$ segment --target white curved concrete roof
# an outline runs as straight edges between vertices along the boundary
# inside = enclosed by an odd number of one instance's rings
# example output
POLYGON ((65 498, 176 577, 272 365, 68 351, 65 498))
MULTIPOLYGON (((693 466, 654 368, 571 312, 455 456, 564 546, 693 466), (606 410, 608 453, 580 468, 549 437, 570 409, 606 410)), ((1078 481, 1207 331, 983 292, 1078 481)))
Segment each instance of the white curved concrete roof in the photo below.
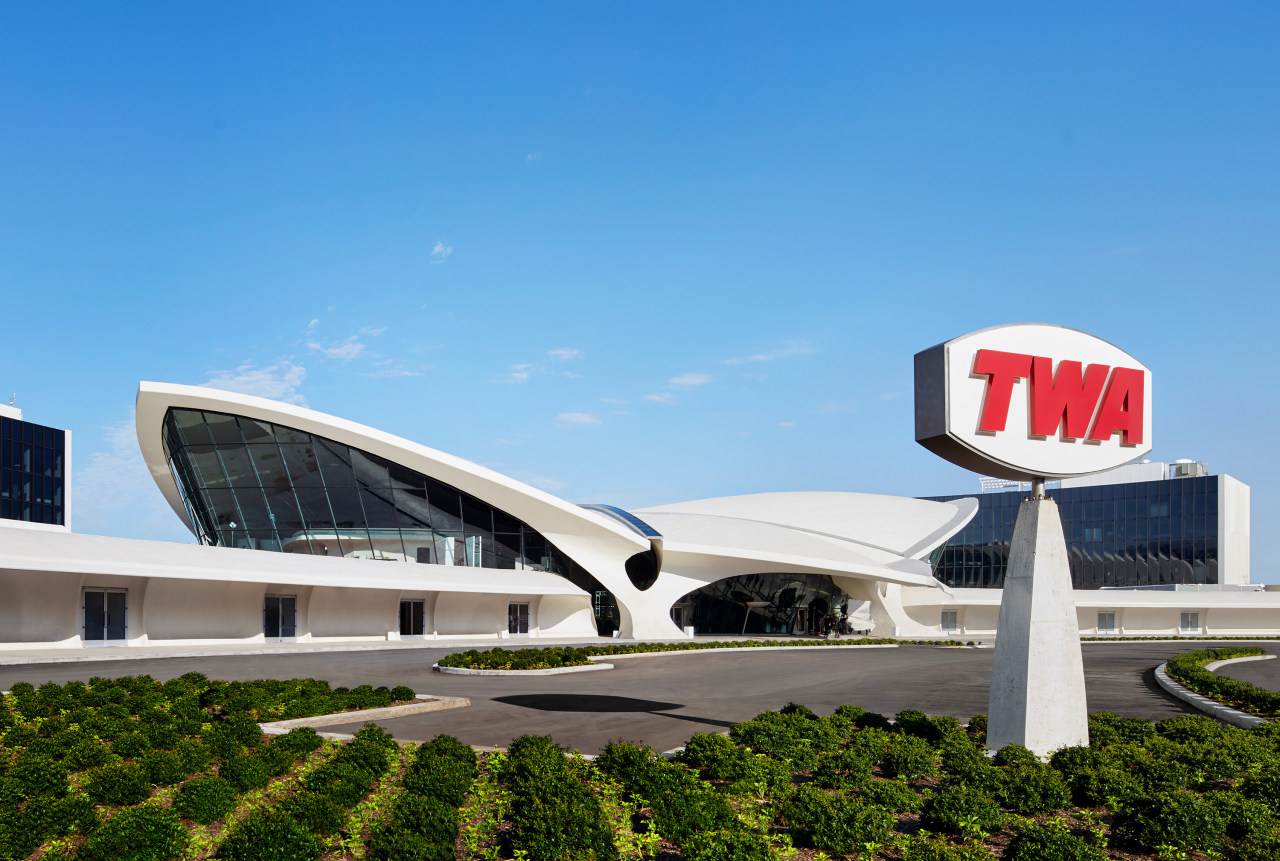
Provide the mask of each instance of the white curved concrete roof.
POLYGON ((357 448, 445 482, 521 520, 556 543, 556 536, 584 536, 601 549, 624 558, 650 548, 649 542, 615 521, 567 502, 538 489, 474 463, 367 426, 305 408, 266 399, 205 387, 142 381, 139 386, 136 405, 136 431, 142 454, 151 474, 174 511, 191 527, 176 484, 165 457, 161 437, 163 420, 168 408, 205 410, 249 417, 301 430, 357 448))
POLYGON ((708 536, 717 536, 715 542, 741 547, 776 548, 791 547, 818 555, 856 553, 883 564, 903 558, 921 558, 961 529, 978 509, 977 499, 966 498, 947 503, 884 495, 840 492, 782 492, 715 498, 636 509, 635 513, 664 535, 666 547, 690 540, 708 544, 708 536))

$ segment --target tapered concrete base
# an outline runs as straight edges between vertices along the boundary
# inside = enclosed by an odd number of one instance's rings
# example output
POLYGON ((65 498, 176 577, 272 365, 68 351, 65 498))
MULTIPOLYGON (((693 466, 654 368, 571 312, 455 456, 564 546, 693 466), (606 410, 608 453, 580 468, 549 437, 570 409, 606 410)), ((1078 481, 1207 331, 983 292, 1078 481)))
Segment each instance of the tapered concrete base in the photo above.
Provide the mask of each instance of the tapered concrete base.
POLYGON ((1032 498, 1022 502, 1015 527, 999 616, 989 701, 987 747, 993 751, 1015 742, 1042 756, 1062 747, 1088 744, 1088 726, 1082 658, 1065 541, 1057 505, 1052 499, 1032 498))

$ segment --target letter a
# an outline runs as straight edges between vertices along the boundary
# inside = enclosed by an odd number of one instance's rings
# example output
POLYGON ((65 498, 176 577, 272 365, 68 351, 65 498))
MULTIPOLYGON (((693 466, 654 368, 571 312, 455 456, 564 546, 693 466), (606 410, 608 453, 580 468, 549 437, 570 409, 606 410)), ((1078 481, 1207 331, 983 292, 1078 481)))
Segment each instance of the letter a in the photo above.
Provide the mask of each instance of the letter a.
POLYGON ((1139 445, 1143 444, 1145 376, 1141 370, 1128 368, 1116 367, 1112 373, 1096 419, 1088 438, 1093 441, 1108 441, 1117 430, 1121 433, 1121 443, 1125 445, 1139 445))

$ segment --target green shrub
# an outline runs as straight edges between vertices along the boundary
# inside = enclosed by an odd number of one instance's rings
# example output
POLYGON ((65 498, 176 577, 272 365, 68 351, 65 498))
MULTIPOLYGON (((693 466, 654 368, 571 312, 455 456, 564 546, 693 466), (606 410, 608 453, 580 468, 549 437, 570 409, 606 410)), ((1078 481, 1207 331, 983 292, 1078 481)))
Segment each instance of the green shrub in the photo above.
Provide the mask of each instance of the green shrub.
POLYGON ((777 818, 785 825, 797 831, 811 831, 824 816, 833 815, 832 811, 835 803, 835 796, 822 791, 812 784, 801 784, 780 800, 777 809, 777 818))
POLYGON ((761 835, 745 831, 722 830, 697 833, 691 836, 682 847, 682 858, 686 861, 768 861, 773 857, 766 839, 761 835))
POLYGON ((881 768, 885 775, 913 780, 936 773, 936 764, 934 751, 931 745, 922 738, 915 735, 894 735, 880 761, 881 768))
POLYGON ((136 763, 117 763, 100 767, 89 771, 84 784, 85 793, 97 803, 109 806, 125 806, 138 804, 149 797, 152 789, 151 783, 144 769, 136 763))
POLYGON ((1248 798, 1257 800, 1266 804, 1276 813, 1280 813, 1280 763, 1272 762, 1245 776, 1240 780, 1237 788, 1241 794, 1248 798))
POLYGON ((1043 824, 1031 823, 1020 828, 1012 841, 1005 861, 1105 861, 1105 856, 1095 847, 1070 833, 1060 822, 1051 822, 1043 824))
POLYGON ((391 696, 394 701, 410 701, 414 699, 416 695, 414 689, 401 685, 391 689, 391 696))
POLYGON ((374 776, 367 771, 352 764, 330 761, 309 775, 305 780, 306 788, 314 792, 328 796, 341 806, 345 808, 353 806, 369 792, 374 776))
POLYGON ((1024 814, 1041 814, 1054 812, 1069 806, 1071 799, 1071 791, 1058 772, 1049 766, 1038 762, 1034 764, 1023 764, 1012 766, 1005 770, 1004 779, 998 793, 999 799, 1006 808, 1024 814))
POLYGON ((1264 836, 1256 837, 1242 843, 1236 847, 1236 861, 1275 861, 1276 858, 1280 858, 1280 835, 1272 833, 1264 836))
POLYGON ((15 803, 18 798, 42 795, 64 796, 69 790, 67 767, 61 763, 48 756, 27 750, 20 753, 10 766, 6 778, 0 786, 0 803, 15 803))
POLYGON ((462 805, 475 777, 475 769, 464 763, 424 747, 420 750, 404 776, 403 785, 406 792, 435 798, 455 808, 462 805))
POLYGON ((1078 805, 1087 807, 1114 806, 1124 803, 1140 794, 1142 790, 1141 784, 1135 777, 1123 768, 1114 763, 1107 762, 1100 765, 1093 771, 1079 773, 1070 783, 1073 800, 1078 805))
POLYGON ((887 840, 896 821, 896 816, 891 812, 870 806, 866 806, 841 796, 819 816, 813 828, 813 842, 818 849, 844 855, 850 855, 857 851, 859 845, 867 843, 882 843, 887 840))
POLYGON ((214 760, 213 753, 205 743, 195 739, 189 739, 179 742, 174 751, 179 758, 184 772, 188 774, 197 774, 208 770, 212 765, 214 760))
POLYGON ((323 739, 312 727, 299 727, 275 738, 270 742, 270 747, 290 752, 295 756, 300 756, 318 749, 323 743, 323 739))
POLYGON ((93 832, 76 853, 77 861, 167 861, 181 856, 190 838, 175 812, 148 805, 120 810, 93 832))
POLYGON ((1238 841, 1253 841, 1276 831, 1275 815, 1269 806, 1262 802, 1230 790, 1221 790, 1204 794, 1204 798, 1221 812, 1225 821, 1225 832, 1228 838, 1238 841))
POLYGON ((169 786, 182 780, 187 773, 183 766, 181 757, 174 752, 162 750, 150 750, 137 761, 147 775, 150 783, 160 786, 169 786))
POLYGON ((864 711, 854 718, 854 724, 860 729, 878 729, 888 731, 893 727, 892 722, 882 714, 878 713, 864 711))
POLYGON ((236 807, 236 791, 229 782, 219 776, 206 776, 192 779, 184 784, 173 802, 173 809, 182 817, 206 825, 223 818, 236 807))
POLYGON ((923 805, 923 798, 905 783, 894 780, 873 780, 863 787, 861 797, 869 804, 893 812, 919 812, 923 805))
POLYGON ((240 792, 267 786, 271 778, 270 770, 265 760, 255 753, 243 752, 226 759, 219 766, 218 775, 227 781, 240 792))
POLYGON ((570 768, 562 751, 548 737, 524 736, 513 741, 509 749, 509 761, 506 777, 512 793, 512 819, 511 842, 514 849, 526 852, 531 861, 551 861, 562 858, 584 857, 607 861, 617 858, 607 818, 592 790, 580 781, 570 768))
POLYGON ((994 856, 979 844, 973 843, 953 845, 941 839, 933 839, 923 836, 916 836, 906 847, 903 856, 903 861, 994 861, 994 856))
POLYGON ((276 807, 279 812, 293 819, 307 831, 314 834, 330 834, 340 830, 346 819, 346 811, 327 796, 307 791, 299 791, 276 807))
POLYGON ((69 750, 63 761, 70 770, 79 771, 103 765, 112 759, 113 755, 111 748, 98 739, 90 738, 79 742, 69 750))
POLYGON ((996 752, 994 756, 993 761, 996 766, 1006 767, 1015 765, 1040 764, 1039 758, 1024 746, 1020 744, 1013 743, 1007 745, 996 752))
POLYGON ((1219 853, 1226 826, 1226 817, 1210 801, 1189 792, 1179 791, 1142 796, 1128 802, 1117 812, 1113 825, 1113 832, 1123 840, 1148 852, 1158 852, 1163 845, 1219 853))
POLYGON ((961 739, 946 738, 943 742, 939 752, 944 783, 964 783, 981 789, 989 793, 994 793, 999 787, 1003 778, 1003 772, 991 764, 991 760, 967 738, 961 739))
POLYGON ((942 787, 924 804, 922 820, 926 827, 937 831, 968 836, 992 833, 999 829, 1002 818, 1001 809, 993 798, 978 788, 961 784, 942 787))
POLYGON ((1175 742, 1183 744, 1190 742, 1211 742, 1219 740, 1228 731, 1225 725, 1216 720, 1205 715, 1184 715, 1166 719, 1155 722, 1155 729, 1158 734, 1175 742))
POLYGON ((867 752, 847 747, 821 759, 813 774, 816 783, 824 788, 837 789, 847 792, 863 787, 872 780, 872 765, 876 759, 867 752))
POLYGON ((682 785, 669 792, 651 800, 654 824, 660 834, 680 844, 695 832, 723 830, 733 828, 736 818, 724 798, 709 788, 687 785, 682 785))
POLYGON ((116 735, 111 742, 112 751, 118 756, 127 759, 137 757, 151 748, 150 741, 143 735, 135 730, 116 735))
POLYGON ((233 827, 217 851, 217 857, 229 861, 314 861, 320 857, 323 851, 323 845, 319 839, 309 833, 293 819, 281 813, 256 810, 233 827))
POLYGON ((32 728, 24 724, 17 724, 6 731, 3 737, 3 744, 10 749, 25 748, 38 738, 36 731, 32 728))

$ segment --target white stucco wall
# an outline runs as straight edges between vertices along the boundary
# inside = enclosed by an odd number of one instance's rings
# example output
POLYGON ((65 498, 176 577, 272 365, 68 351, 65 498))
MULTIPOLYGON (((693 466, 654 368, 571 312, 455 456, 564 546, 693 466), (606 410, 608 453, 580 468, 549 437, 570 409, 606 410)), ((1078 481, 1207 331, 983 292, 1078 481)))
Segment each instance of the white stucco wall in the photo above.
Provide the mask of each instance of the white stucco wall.
POLYGON ((187 581, 156 579, 149 586, 145 594, 147 633, 150 642, 173 640, 227 640, 260 638, 262 634, 263 603, 265 588, 262 584, 209 581, 187 581))
POLYGON ((1250 487, 1228 475, 1218 475, 1219 506, 1218 519, 1219 551, 1219 582, 1225 584, 1246 584, 1251 582, 1250 533, 1250 487))

